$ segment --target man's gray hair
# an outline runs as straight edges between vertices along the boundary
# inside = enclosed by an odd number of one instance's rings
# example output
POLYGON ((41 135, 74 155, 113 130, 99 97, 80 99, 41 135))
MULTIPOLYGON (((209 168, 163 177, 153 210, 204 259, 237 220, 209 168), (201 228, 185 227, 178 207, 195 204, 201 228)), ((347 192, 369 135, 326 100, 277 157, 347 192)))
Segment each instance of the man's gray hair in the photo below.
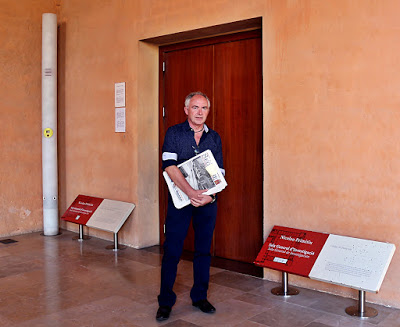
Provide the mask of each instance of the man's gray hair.
POLYGON ((210 108, 210 100, 207 95, 202 92, 198 91, 196 92, 192 92, 186 96, 185 101, 185 107, 188 107, 191 99, 196 95, 198 95, 202 96, 206 99, 208 103, 208 107, 210 108))

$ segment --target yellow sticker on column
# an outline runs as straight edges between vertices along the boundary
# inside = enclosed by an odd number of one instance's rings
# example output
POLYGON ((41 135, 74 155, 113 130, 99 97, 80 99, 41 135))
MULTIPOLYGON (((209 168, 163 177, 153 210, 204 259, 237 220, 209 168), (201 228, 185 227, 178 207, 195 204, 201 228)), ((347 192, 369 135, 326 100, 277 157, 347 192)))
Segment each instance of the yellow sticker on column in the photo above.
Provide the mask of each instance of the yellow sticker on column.
POLYGON ((49 138, 53 136, 53 130, 50 128, 46 128, 43 133, 46 138, 49 138))

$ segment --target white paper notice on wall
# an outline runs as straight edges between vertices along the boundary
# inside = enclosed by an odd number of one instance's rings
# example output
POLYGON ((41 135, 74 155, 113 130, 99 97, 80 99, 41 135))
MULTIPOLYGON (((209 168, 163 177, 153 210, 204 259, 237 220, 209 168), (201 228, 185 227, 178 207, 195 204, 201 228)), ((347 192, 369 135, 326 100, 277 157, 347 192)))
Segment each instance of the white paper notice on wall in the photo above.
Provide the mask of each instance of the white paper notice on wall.
POLYGON ((115 83, 115 107, 125 107, 125 82, 120 82, 122 83, 115 83))
POLYGON ((115 132, 117 132, 122 133, 126 131, 126 121, 125 112, 125 108, 115 108, 115 132))

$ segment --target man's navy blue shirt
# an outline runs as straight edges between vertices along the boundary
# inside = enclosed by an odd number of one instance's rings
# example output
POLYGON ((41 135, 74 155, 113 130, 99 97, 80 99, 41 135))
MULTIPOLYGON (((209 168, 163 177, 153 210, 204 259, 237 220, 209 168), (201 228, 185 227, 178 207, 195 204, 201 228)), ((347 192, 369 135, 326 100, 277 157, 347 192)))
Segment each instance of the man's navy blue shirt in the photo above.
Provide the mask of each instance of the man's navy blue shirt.
POLYGON ((219 167, 225 176, 225 172, 223 166, 222 147, 221 138, 217 132, 209 128, 204 123, 204 131, 198 145, 196 143, 194 137, 194 132, 187 120, 185 122, 169 127, 166 133, 162 150, 162 169, 165 170, 168 166, 177 165, 191 158, 200 153, 209 149, 212 153, 219 167))

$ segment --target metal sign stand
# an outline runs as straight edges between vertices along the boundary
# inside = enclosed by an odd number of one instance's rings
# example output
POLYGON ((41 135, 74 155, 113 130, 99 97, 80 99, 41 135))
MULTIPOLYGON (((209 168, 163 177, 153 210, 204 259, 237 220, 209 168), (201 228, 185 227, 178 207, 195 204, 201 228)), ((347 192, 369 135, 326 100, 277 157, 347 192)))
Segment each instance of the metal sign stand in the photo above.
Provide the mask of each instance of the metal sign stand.
POLYGON ((79 236, 75 236, 71 238, 74 240, 76 240, 81 241, 90 239, 92 237, 83 234, 83 225, 81 224, 79 224, 79 236))
POLYGON ((109 245, 105 247, 106 249, 115 251, 122 250, 126 249, 126 246, 124 245, 119 245, 118 242, 118 233, 114 233, 114 245, 109 245))
POLYGON ((295 295, 299 294, 299 290, 296 289, 288 286, 288 273, 286 272, 282 272, 282 286, 280 287, 273 288, 271 291, 272 294, 280 296, 284 296, 286 297, 295 295))
POLYGON ((346 308, 345 311, 348 315, 355 316, 362 318, 367 318, 374 317, 378 315, 378 311, 375 309, 370 307, 366 307, 365 304, 365 291, 363 291, 359 290, 359 301, 358 306, 351 306, 346 308))

